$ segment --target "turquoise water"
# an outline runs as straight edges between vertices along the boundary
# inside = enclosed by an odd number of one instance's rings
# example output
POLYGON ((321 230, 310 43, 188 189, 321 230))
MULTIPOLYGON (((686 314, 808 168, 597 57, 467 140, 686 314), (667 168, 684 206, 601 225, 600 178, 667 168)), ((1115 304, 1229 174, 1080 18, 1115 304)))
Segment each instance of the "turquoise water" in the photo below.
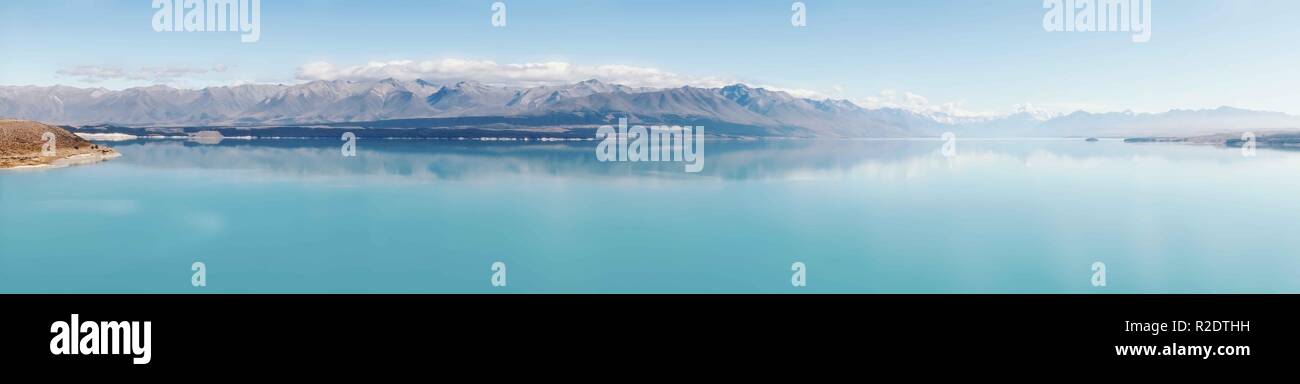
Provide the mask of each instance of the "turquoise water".
POLYGON ((594 142, 571 143, 372 140, 359 141, 357 157, 345 158, 334 140, 227 140, 215 145, 170 141, 112 142, 124 156, 108 163, 52 170, 0 172, 0 292, 588 292, 1159 293, 1300 292, 1300 153, 1260 149, 1256 157, 1243 157, 1239 149, 1173 144, 1128 144, 1116 141, 1048 140, 960 141, 955 159, 943 157, 940 141, 709 141, 703 173, 685 174, 680 163, 603 163, 595 160, 594 142), (190 265, 197 260, 207 264, 207 287, 192 288, 190 265), (806 263, 808 287, 791 287, 791 263, 806 263), (507 264, 507 287, 491 287, 491 263, 507 264), (1092 263, 1105 262, 1107 286, 1092 287, 1092 263))

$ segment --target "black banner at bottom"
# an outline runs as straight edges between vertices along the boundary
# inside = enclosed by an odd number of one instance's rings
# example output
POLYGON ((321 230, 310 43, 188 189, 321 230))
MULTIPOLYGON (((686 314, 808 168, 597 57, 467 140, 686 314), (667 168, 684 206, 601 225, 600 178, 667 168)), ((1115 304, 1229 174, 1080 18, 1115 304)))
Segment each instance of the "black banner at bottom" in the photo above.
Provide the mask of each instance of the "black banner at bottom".
POLYGON ((716 366, 724 360, 742 362, 753 369, 775 363, 834 365, 855 362, 1007 362, 1214 365, 1289 362, 1296 357, 1298 295, 463 295, 0 295, 0 327, 5 365, 21 369, 181 370, 244 367, 342 369, 376 365, 399 369, 461 369, 479 366, 517 366, 521 364, 654 365, 656 370, 688 366, 716 366))

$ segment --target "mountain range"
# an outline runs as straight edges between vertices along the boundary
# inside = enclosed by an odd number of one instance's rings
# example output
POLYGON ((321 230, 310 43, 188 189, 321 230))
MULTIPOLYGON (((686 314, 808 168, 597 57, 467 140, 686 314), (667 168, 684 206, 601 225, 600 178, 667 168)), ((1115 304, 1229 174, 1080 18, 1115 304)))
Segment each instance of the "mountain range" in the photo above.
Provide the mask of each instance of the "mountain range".
POLYGON ((995 117, 964 118, 893 108, 864 108, 845 100, 799 98, 785 92, 738 84, 721 87, 637 88, 591 80, 570 84, 524 88, 504 87, 466 81, 449 84, 389 79, 366 81, 315 81, 294 85, 253 84, 192 89, 179 89, 161 85, 116 90, 62 86, 0 86, 0 116, 68 125, 109 125, 134 127, 225 126, 251 127, 333 125, 344 123, 372 123, 407 128, 492 125, 500 128, 590 126, 616 123, 623 116, 632 123, 704 125, 711 134, 743 136, 820 137, 928 137, 951 131, 964 136, 1186 136, 1238 131, 1300 129, 1300 116, 1223 107, 1209 110, 1175 110, 1163 113, 1099 113, 1079 112, 1048 118, 1027 112, 995 117))

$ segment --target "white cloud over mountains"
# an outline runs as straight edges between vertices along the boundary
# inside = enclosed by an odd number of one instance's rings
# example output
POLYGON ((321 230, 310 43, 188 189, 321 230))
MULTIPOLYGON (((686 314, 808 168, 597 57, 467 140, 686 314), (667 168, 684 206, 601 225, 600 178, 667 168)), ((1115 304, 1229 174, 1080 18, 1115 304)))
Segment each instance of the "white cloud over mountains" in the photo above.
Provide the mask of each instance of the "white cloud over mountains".
POLYGON ((701 87, 718 87, 732 83, 726 79, 714 77, 691 77, 654 68, 626 65, 581 65, 556 61, 532 63, 499 63, 487 60, 450 59, 417 61, 411 60, 376 61, 361 65, 340 67, 328 62, 314 62, 299 67, 295 75, 298 80, 368 80, 388 78, 403 80, 422 79, 437 82, 471 80, 494 85, 526 87, 572 83, 590 79, 636 87, 670 88, 687 85, 701 87))
POLYGON ((900 92, 892 90, 883 90, 877 95, 854 101, 858 105, 867 108, 892 108, 930 114, 940 114, 959 117, 973 117, 986 116, 992 114, 971 111, 964 108, 964 101, 940 103, 933 103, 926 97, 909 92, 900 92))
MULTIPOLYGON (((361 65, 342 67, 323 61, 306 64, 297 69, 295 79, 304 81, 325 80, 375 80, 387 78, 402 80, 422 79, 435 82, 451 82, 469 80, 500 86, 523 87, 569 84, 590 79, 633 87, 660 88, 673 88, 685 86, 712 88, 746 82, 734 79, 712 76, 688 76, 650 67, 618 64, 602 65, 582 65, 558 61, 527 63, 499 63, 487 60, 448 59, 418 61, 410 60, 374 61, 361 65)), ((829 98, 826 94, 815 90, 781 87, 762 84, 749 84, 771 90, 786 92, 797 97, 817 99, 829 98)))
POLYGON ((144 81, 154 83, 168 83, 194 76, 215 72, 225 72, 229 68, 225 65, 219 64, 209 68, 188 67, 182 66, 152 67, 143 67, 132 70, 124 69, 120 67, 112 67, 89 65, 84 65, 57 70, 56 74, 75 78, 79 81, 89 83, 96 83, 109 80, 121 80, 144 81))

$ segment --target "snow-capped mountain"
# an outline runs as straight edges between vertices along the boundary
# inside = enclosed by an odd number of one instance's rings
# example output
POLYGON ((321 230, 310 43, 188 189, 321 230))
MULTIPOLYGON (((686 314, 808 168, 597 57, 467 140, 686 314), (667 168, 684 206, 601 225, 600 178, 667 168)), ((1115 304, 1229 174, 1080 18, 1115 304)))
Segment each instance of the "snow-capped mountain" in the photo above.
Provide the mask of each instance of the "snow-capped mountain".
POLYGON ((1036 129, 1044 131, 1076 136, 1117 136, 1132 135, 1155 136, 1188 136, 1247 131, 1262 131, 1300 128, 1300 118, 1283 113, 1256 111, 1234 108, 1225 106, 1216 109, 1194 110, 1174 110, 1162 113, 1148 113, 1118 112, 1102 113, 1076 112, 1046 121, 1036 129))
POLYGON ((455 84, 443 87, 423 100, 436 113, 429 117, 491 116, 495 116, 511 114, 509 103, 519 97, 522 91, 516 89, 486 85, 475 82, 459 82, 455 84))
POLYGON ((635 123, 658 123, 712 125, 720 134, 803 136, 909 136, 908 127, 926 119, 902 110, 866 110, 844 100, 814 100, 795 97, 788 94, 739 84, 720 88, 683 87, 668 89, 637 88, 591 80, 571 84, 525 88, 502 87, 467 81, 439 86, 422 80, 408 81, 386 79, 375 81, 316 81, 295 85, 245 85, 188 90, 159 86, 132 88, 119 91, 65 87, 0 87, 0 116, 71 125, 176 126, 209 125, 291 125, 429 118, 508 117, 517 122, 578 121, 590 123, 616 122, 619 117, 626 117, 635 123))
POLYGON ((593 79, 569 85, 553 86, 543 86, 527 89, 517 95, 508 105, 514 108, 522 108, 526 109, 539 107, 545 104, 557 102, 561 100, 590 96, 594 94, 615 93, 635 93, 648 91, 648 89, 634 88, 613 84, 607 84, 593 79))
MULTIPOLYGON (((289 124, 328 122, 377 120, 381 119, 421 117, 433 112, 424 102, 425 98, 437 91, 442 87, 420 80, 407 82, 387 79, 376 82, 334 81, 318 81, 285 87, 263 99, 251 108, 223 115, 229 120, 241 123, 255 124, 262 123, 289 124)), ((186 124, 184 121, 171 124, 186 124)))
POLYGON ((117 91, 100 88, 0 86, 0 116, 69 125, 176 126, 239 126, 300 125, 408 120, 437 119, 535 126, 610 124, 624 117, 634 123, 703 125, 716 134, 757 136, 830 137, 870 137, 937 136, 947 131, 966 136, 1181 136, 1249 130, 1300 129, 1300 117, 1280 113, 1252 111, 1225 107, 1211 110, 1176 110, 1158 114, 1077 112, 1058 116, 1028 109, 1006 116, 957 116, 889 108, 863 108, 844 100, 798 98, 788 93, 738 84, 717 88, 684 87, 664 89, 635 88, 592 80, 570 84, 524 88, 503 87, 467 81, 441 85, 419 80, 409 81, 385 79, 372 81, 316 81, 294 85, 238 85, 189 90, 161 86, 139 87, 117 91))

